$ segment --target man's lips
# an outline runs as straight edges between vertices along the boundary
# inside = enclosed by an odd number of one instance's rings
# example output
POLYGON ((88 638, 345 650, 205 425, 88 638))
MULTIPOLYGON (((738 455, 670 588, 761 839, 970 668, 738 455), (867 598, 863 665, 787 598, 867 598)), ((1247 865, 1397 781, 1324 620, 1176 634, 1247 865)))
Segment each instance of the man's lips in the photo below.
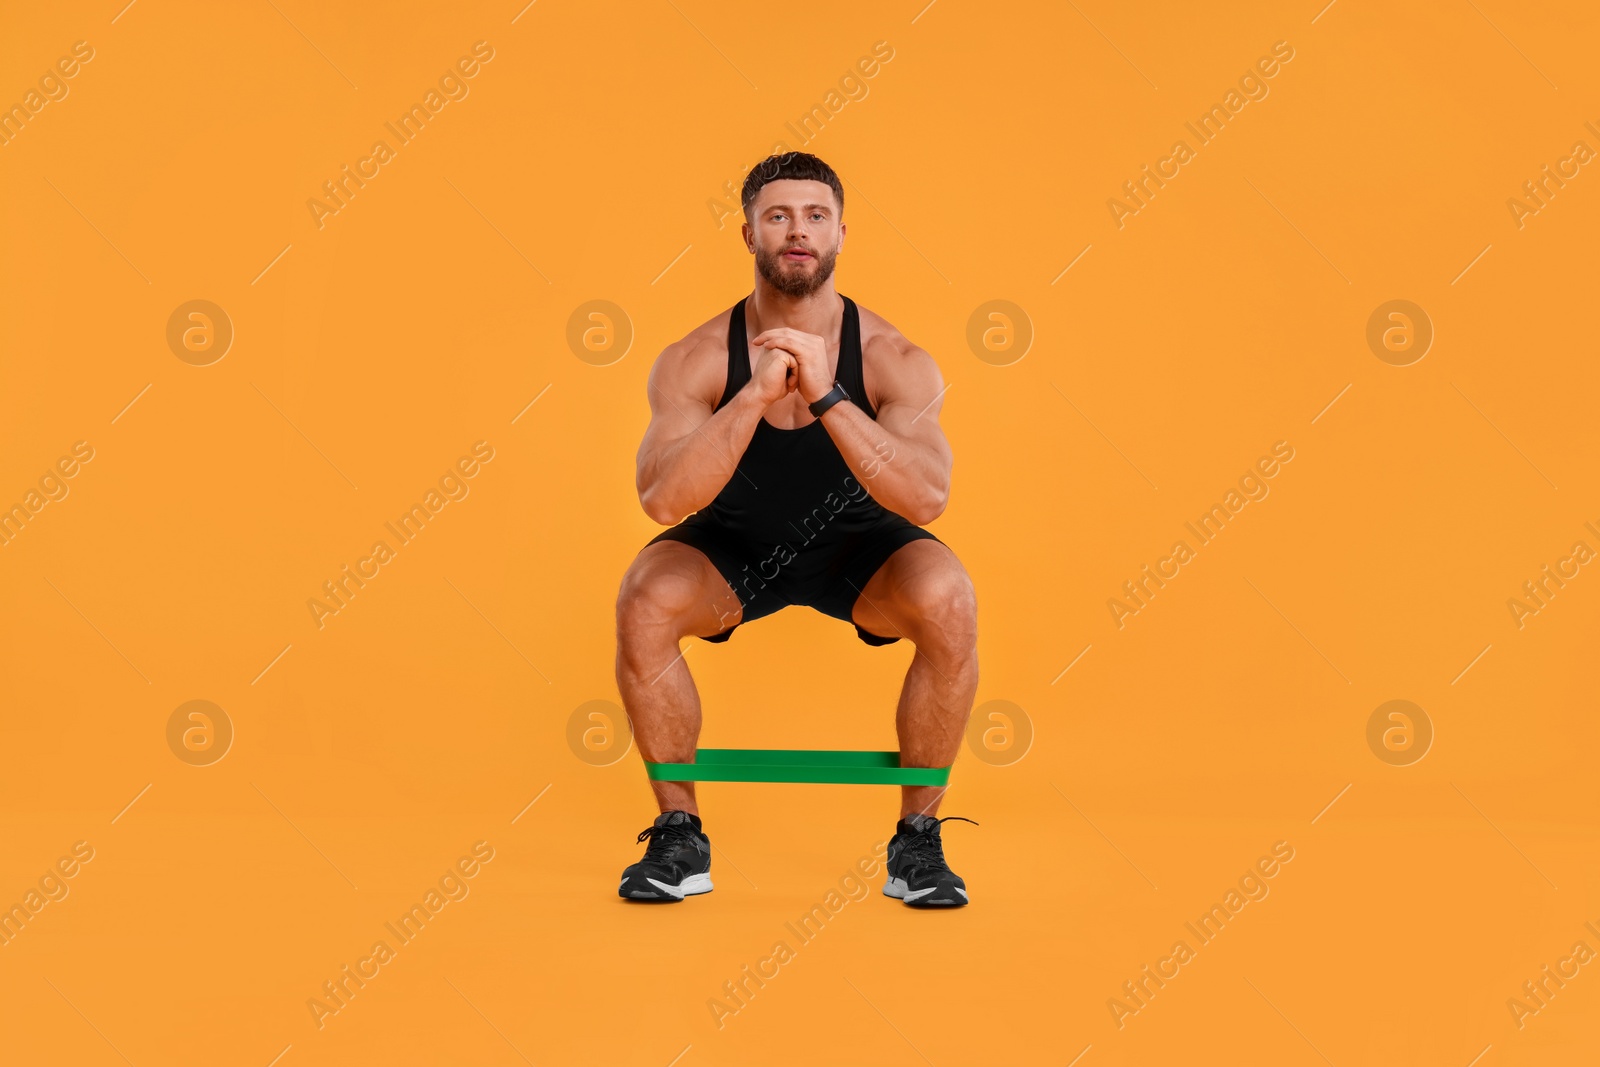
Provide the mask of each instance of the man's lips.
POLYGON ((795 260, 814 258, 811 254, 802 249, 787 249, 783 254, 785 258, 797 259, 795 260))

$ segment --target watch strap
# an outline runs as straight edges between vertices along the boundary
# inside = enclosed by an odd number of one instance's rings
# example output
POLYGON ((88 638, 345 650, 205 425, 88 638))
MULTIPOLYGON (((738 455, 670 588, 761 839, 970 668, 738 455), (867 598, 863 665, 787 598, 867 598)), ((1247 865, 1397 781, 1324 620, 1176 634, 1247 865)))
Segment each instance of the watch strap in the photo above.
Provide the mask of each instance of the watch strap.
POLYGON ((808 405, 808 409, 813 416, 820 418, 827 410, 840 401, 850 399, 842 384, 836 381, 830 391, 817 401, 808 405))

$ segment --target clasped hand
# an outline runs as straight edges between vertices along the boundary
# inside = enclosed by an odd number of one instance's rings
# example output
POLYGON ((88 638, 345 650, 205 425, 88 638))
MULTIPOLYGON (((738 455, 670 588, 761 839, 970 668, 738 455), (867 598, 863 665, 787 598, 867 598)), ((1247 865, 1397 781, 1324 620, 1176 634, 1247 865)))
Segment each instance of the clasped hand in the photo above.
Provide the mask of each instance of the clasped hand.
POLYGON ((786 327, 765 330, 750 341, 756 346, 788 353, 794 359, 787 380, 787 392, 797 389, 807 404, 815 403, 832 390, 833 380, 828 367, 827 344, 823 337, 786 327))

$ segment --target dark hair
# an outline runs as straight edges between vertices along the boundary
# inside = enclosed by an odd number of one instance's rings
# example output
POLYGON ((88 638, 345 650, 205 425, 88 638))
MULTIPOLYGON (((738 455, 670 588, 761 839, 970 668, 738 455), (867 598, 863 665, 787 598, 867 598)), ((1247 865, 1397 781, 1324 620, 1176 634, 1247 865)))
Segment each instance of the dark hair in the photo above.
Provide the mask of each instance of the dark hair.
POLYGON ((844 193, 840 179, 831 167, 815 155, 801 152, 786 152, 772 155, 752 167, 744 181, 741 196, 743 209, 747 220, 760 189, 770 182, 778 180, 812 180, 822 182, 830 186, 834 193, 842 216, 844 201, 844 193))

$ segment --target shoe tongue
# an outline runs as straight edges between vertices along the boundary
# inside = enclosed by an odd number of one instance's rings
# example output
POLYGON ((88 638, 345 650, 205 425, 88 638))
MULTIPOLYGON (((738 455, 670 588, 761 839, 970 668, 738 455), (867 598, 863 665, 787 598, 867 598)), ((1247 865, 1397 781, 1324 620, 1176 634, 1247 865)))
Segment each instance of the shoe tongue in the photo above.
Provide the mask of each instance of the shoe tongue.
POLYGON ((679 810, 672 810, 659 815, 652 825, 659 826, 686 824, 698 829, 700 824, 698 818, 685 811, 679 810))
POLYGON ((937 829, 938 823, 937 818, 920 813, 913 813, 901 821, 914 832, 921 832, 931 828, 937 829))

